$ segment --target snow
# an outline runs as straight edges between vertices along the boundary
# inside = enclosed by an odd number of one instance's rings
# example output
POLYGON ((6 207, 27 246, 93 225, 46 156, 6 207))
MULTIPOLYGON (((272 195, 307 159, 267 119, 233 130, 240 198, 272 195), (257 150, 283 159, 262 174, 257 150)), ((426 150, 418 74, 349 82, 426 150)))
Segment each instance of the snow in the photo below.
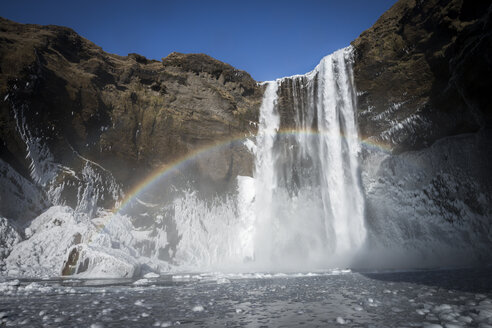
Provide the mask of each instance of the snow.
POLYGON ((150 272, 146 274, 142 277, 144 278, 149 279, 155 278, 159 278, 160 276, 160 275, 153 272, 150 272))
POLYGON ((238 221, 235 201, 233 197, 218 199, 211 203, 201 200, 195 192, 186 192, 182 197, 174 200, 174 219, 180 240, 174 258, 176 263, 180 270, 197 271, 212 271, 225 268, 235 268, 242 265, 247 257, 251 255, 251 248, 242 248, 247 242, 244 237, 245 231, 249 228, 246 221, 238 221))
MULTIPOLYGON (((387 120, 389 118, 397 111, 398 111, 401 106, 405 104, 405 102, 400 102, 396 103, 390 104, 389 108, 379 114, 372 116, 370 119, 373 121, 387 120)), ((369 113, 370 112, 373 107, 372 108, 368 108, 369 113)))
POLYGON ((230 283, 230 280, 226 278, 222 277, 219 277, 217 280, 217 284, 226 284, 230 283))
POLYGON ((139 273, 140 267, 138 261, 128 254, 120 250, 111 248, 94 246, 82 244, 75 246, 79 254, 79 262, 78 269, 83 264, 87 263, 87 269, 78 273, 77 271, 77 276, 83 278, 130 278, 135 276, 139 273))
POLYGON ((193 307, 192 310, 194 312, 202 312, 204 311, 204 307, 200 305, 197 305, 193 307))
POLYGON ((17 228, 13 226, 9 220, 3 217, 0 217, 0 268, 2 270, 5 265, 4 261, 7 256, 11 253, 13 247, 17 244, 22 240, 21 236, 17 230, 17 228))
POLYGON ((347 323, 345 319, 339 316, 339 317, 336 318, 336 322, 339 324, 343 325, 347 323))
POLYGON ((422 130, 427 130, 432 128, 432 124, 423 117, 419 115, 412 114, 401 121, 392 120, 388 129, 383 131, 380 135, 380 139, 384 141, 390 141, 394 144, 399 144, 403 142, 408 139, 408 135, 413 135, 422 130))
POLYGON ((22 105, 18 108, 12 105, 16 123, 16 127, 20 137, 24 141, 26 148, 27 158, 30 162, 30 174, 32 179, 40 186, 44 187, 53 182, 60 169, 58 164, 54 162, 53 156, 48 147, 43 142, 43 138, 40 136, 34 136, 27 123, 23 112, 27 109, 27 106, 22 105))
POLYGON ((135 199, 138 203, 147 207, 148 207, 152 208, 158 206, 158 204, 154 204, 142 201, 142 200, 137 197, 135 199))
MULTIPOLYGON (((130 278, 138 275, 143 264, 150 267, 169 269, 158 260, 141 256, 137 247, 140 242, 148 238, 147 234, 139 236, 134 236, 135 229, 128 217, 105 212, 99 213, 99 217, 92 220, 85 214, 78 213, 67 206, 53 206, 33 220, 25 230, 25 234, 27 239, 12 246, 10 254, 5 261, 7 274, 14 276, 40 277, 45 276, 55 277, 60 275, 66 261, 72 253, 77 255, 78 261, 71 271, 76 277, 91 278, 130 278)), ((158 233, 154 238, 163 238, 158 233)))
POLYGON ((87 159, 77 154, 84 163, 84 166, 81 172, 79 187, 78 186, 77 205, 75 210, 80 213, 88 214, 90 217, 94 217, 98 209, 98 202, 103 199, 105 194, 109 194, 115 202, 122 194, 120 187, 110 172, 106 170, 98 164, 87 159))
MULTIPOLYGON (((48 202, 54 205, 65 205, 68 197, 72 196, 67 194, 67 189, 77 189, 77 203, 75 207, 76 212, 87 214, 92 217, 97 211, 97 203, 109 195, 115 201, 122 196, 121 189, 109 171, 105 170, 102 166, 83 157, 71 148, 79 163, 72 164, 82 168, 77 174, 73 169, 69 168, 55 161, 54 157, 46 142, 46 138, 41 132, 36 129, 32 129, 27 122, 25 112, 29 110, 29 106, 24 104, 17 106, 12 105, 17 131, 26 148, 27 159, 30 163, 30 175, 36 186, 42 188, 42 193, 36 191, 37 193, 46 195, 48 202)), ((40 202, 34 202, 34 204, 45 204, 40 202)), ((30 206, 26 206, 22 208, 27 208, 30 206)))
POLYGON ((74 212, 70 207, 64 206, 55 206, 50 208, 34 220, 26 234, 27 240, 23 241, 15 246, 6 261, 6 266, 7 272, 11 275, 22 275, 26 276, 37 277, 46 275, 51 276, 59 276, 63 263, 66 257, 66 252, 78 239, 87 234, 89 228, 91 227, 87 224, 79 224, 74 216, 74 212))

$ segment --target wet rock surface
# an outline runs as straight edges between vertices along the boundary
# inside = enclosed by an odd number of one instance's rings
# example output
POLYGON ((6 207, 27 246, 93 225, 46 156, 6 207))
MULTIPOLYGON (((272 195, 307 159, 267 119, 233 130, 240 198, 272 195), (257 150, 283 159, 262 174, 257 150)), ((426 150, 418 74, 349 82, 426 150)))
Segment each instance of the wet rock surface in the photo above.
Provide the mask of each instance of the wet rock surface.
POLYGON ((288 275, 251 274, 235 275, 207 274, 189 274, 160 277, 153 275, 135 282, 128 280, 11 280, 0 283, 0 320, 5 326, 94 327, 116 327, 124 325, 135 327, 166 327, 173 326, 196 327, 236 326, 251 327, 429 327, 488 327, 492 322, 492 273, 490 268, 389 273, 344 273, 288 275))

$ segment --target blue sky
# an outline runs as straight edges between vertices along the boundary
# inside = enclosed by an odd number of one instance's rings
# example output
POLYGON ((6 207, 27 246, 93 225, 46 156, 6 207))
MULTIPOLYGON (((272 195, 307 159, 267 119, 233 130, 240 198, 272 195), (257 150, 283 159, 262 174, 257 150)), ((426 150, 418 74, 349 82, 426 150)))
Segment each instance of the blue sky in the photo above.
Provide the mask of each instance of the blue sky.
POLYGON ((107 0, 67 1, 12 0, 3 2, 0 16, 22 23, 51 24, 72 27, 76 32, 100 46, 107 52, 123 55, 133 52, 158 60, 174 51, 186 53, 205 53, 248 72, 258 81, 269 80, 284 76, 306 73, 314 68, 321 58, 338 49, 346 46, 379 18, 381 14, 391 7, 395 0, 346 0, 334 1, 330 0, 238 1, 189 0, 173 1, 111 1, 107 0))

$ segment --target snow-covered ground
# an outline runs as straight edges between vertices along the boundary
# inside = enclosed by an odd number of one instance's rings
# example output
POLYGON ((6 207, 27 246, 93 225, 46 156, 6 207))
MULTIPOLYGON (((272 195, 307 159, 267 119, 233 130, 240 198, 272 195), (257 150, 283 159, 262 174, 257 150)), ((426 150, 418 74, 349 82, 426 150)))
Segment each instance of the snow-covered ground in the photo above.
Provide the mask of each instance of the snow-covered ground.
POLYGON ((5 273, 9 276, 32 277, 57 277, 63 274, 74 274, 79 277, 90 278, 111 278, 132 277, 139 274, 142 266, 151 271, 150 263, 157 271, 169 269, 167 264, 141 255, 138 246, 143 240, 165 242, 157 239, 165 239, 165 235, 158 234, 151 237, 144 231, 139 231, 133 226, 128 217, 107 212, 100 212, 98 217, 92 219, 86 215, 79 213, 67 206, 53 206, 36 218, 31 223, 24 231, 25 240, 21 241, 11 230, 7 230, 12 236, 8 244, 10 254, 5 260, 5 273))

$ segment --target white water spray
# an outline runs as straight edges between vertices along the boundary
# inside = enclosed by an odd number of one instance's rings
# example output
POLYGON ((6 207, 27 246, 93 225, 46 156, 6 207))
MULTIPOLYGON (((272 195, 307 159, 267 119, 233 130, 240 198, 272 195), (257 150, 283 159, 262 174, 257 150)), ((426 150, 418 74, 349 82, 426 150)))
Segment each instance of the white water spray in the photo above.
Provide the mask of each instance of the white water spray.
POLYGON ((357 157, 359 148, 355 118, 355 95, 352 77, 351 59, 352 51, 350 46, 324 58, 314 71, 302 76, 296 76, 268 82, 260 112, 260 124, 258 134, 255 172, 256 192, 255 210, 256 218, 255 259, 262 263, 289 268, 334 265, 347 265, 351 262, 347 257, 359 248, 364 242, 366 233, 364 222, 364 201, 361 187, 357 157), (291 88, 294 122, 293 133, 279 133, 278 88, 291 88))
POLYGON ((308 74, 291 77, 265 83, 265 92, 260 110, 259 127, 255 148, 255 170, 253 178, 238 177, 238 197, 228 197, 212 204, 204 204, 194 196, 178 200, 175 206, 175 219, 180 238, 175 257, 176 264, 183 268, 202 270, 286 270, 299 271, 351 265, 352 256, 364 242, 366 233, 364 222, 364 200, 361 189, 358 162, 359 144, 354 116, 355 106, 355 93, 352 78, 351 58, 352 52, 350 46, 324 58, 316 68, 308 74), (291 121, 289 133, 282 132, 287 119, 291 121), (292 99, 290 105, 285 103, 285 96, 292 99))

